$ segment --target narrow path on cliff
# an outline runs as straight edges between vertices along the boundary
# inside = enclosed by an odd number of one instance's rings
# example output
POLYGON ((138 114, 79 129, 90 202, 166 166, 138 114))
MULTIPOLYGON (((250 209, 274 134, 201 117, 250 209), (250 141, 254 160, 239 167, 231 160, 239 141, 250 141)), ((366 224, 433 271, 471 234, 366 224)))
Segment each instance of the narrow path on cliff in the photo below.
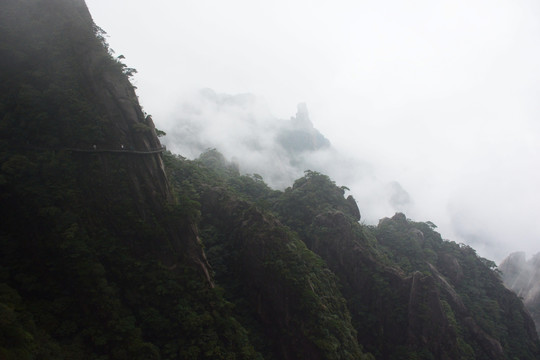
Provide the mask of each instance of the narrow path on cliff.
POLYGON ((145 150, 143 151, 139 150, 121 149, 96 149, 98 148, 90 149, 68 148, 62 149, 60 150, 67 151, 77 152, 94 153, 116 153, 139 154, 153 154, 160 153, 166 150, 166 147, 161 147, 161 148, 145 150))

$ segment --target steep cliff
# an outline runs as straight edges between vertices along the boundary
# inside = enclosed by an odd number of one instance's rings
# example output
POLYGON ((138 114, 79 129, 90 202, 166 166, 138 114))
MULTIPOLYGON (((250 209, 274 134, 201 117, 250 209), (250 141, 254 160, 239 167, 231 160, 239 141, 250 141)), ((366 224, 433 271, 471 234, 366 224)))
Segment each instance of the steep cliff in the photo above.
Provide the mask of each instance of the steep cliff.
MULTIPOLYGON (((86 196, 95 200, 87 210, 91 218, 93 213, 113 217, 111 203, 127 197, 141 218, 165 218, 166 207, 174 201, 168 186, 160 153, 147 153, 161 148, 152 120, 142 112, 133 88, 125 72, 125 65, 113 57, 107 47, 101 31, 93 22, 84 1, 55 0, 51 1, 3 1, 0 22, 2 29, 2 108, 3 112, 1 144, 6 155, 17 150, 16 157, 24 156, 31 161, 47 154, 61 159, 65 168, 77 174, 77 185, 86 196)), ((188 224, 182 229, 172 223, 165 226, 167 234, 162 244, 155 244, 164 261, 172 266, 178 254, 187 253, 204 268, 204 263, 195 234, 188 224)), ((8 164, 17 159, 7 159, 8 164)))
POLYGON ((5 0, 0 5, 0 184, 0 199, 5 210, 0 231, 0 313, 0 359, 53 358, 85 359, 214 358, 233 356, 250 359, 256 356, 241 325, 231 317, 231 309, 218 291, 213 290, 194 219, 183 211, 185 206, 169 188, 161 156, 161 147, 151 119, 143 113, 129 79, 130 70, 111 54, 103 38, 103 32, 93 22, 83 0, 5 0))

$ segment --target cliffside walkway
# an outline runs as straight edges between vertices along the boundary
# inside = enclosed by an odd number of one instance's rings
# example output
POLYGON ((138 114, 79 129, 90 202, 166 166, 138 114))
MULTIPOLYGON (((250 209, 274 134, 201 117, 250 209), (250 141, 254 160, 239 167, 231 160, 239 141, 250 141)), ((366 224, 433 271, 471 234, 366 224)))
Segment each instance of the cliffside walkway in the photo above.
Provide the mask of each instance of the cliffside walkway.
POLYGON ((145 150, 145 151, 138 150, 122 149, 87 149, 71 148, 67 148, 61 150, 65 151, 77 152, 90 153, 111 153, 134 154, 155 154, 164 152, 166 149, 166 147, 161 147, 161 148, 145 150))

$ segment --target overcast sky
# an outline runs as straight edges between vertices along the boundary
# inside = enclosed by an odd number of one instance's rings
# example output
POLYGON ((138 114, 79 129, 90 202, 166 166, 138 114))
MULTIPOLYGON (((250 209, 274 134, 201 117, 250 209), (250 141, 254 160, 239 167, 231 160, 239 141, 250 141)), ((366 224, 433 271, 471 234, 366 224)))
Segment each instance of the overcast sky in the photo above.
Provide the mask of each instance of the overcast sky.
MULTIPOLYGON (((109 43, 118 55, 124 55, 126 64, 139 70, 135 80, 142 105, 152 115, 158 128, 168 128, 175 117, 179 104, 200 88, 211 88, 223 94, 253 93, 265 103, 275 117, 285 120, 295 115, 297 102, 307 102, 312 122, 342 154, 372 164, 372 174, 380 183, 399 184, 412 198, 405 214, 414 220, 435 222, 444 238, 470 244, 483 256, 499 261, 510 252, 522 250, 532 254, 540 251, 540 5, 537 0, 398 1, 190 0, 86 0, 95 22, 109 34, 109 43)), ((367 223, 376 223, 377 218, 394 215, 362 201, 359 194, 359 207, 367 223)), ((349 179, 352 193, 355 181, 337 174, 328 174, 335 179, 349 179)))

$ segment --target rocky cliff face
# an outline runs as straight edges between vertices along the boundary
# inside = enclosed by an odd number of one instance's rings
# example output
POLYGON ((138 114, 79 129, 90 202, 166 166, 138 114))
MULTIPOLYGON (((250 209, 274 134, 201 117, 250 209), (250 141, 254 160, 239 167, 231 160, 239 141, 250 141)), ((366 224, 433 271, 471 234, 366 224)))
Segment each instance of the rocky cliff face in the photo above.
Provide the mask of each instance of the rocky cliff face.
MULTIPOLYGON (((23 142, 29 146, 61 150, 71 148, 91 150, 94 146, 100 150, 134 150, 143 151, 161 148, 151 118, 143 114, 133 87, 122 70, 125 66, 111 55, 99 39, 98 31, 83 0, 60 0, 44 1, 34 0, 4 1, 0 20, 5 34, 2 58, 5 74, 4 87, 10 86, 10 95, 3 105, 18 115, 16 107, 34 107, 33 111, 41 113, 42 122, 37 119, 27 119, 10 131, 27 131, 12 142, 23 142), (46 128, 41 134, 31 127, 46 128), (72 115, 73 110, 81 111, 81 116, 72 115), (24 97, 30 91, 35 98, 24 97), (23 102, 34 100, 29 105, 23 102), (48 139, 45 134, 52 134, 48 139)), ((149 171, 140 172, 137 187, 150 186, 153 194, 165 198, 170 197, 160 156, 139 157, 139 165, 149 171)))
POLYGON ((515 292, 523 301, 527 309, 531 314, 535 323, 537 331, 540 333, 540 284, 538 280, 540 277, 540 253, 527 260, 524 252, 511 253, 500 265, 498 269, 502 272, 502 276, 505 286, 515 292))
POLYGON ((293 156, 298 156, 304 152, 315 151, 321 149, 328 148, 330 144, 329 140, 324 137, 318 130, 314 128, 313 124, 310 119, 307 107, 305 103, 298 104, 296 116, 291 118, 289 123, 285 126, 277 133, 276 138, 279 144, 293 156))
MULTIPOLYGON (((94 208, 88 210, 88 214, 106 214, 113 219, 118 217, 110 203, 121 201, 120 194, 131 203, 127 205, 134 210, 143 222, 167 218, 167 208, 175 203, 169 188, 160 153, 145 153, 161 148, 152 119, 143 112, 128 77, 125 65, 111 55, 100 29, 94 24, 83 0, 56 0, 46 1, 34 0, 14 1, 3 1, 0 22, 4 34, 1 60, 3 66, 2 103, 5 113, 2 140, 7 149, 19 149, 34 157, 38 152, 51 151, 63 152, 66 163, 79 168, 79 188, 90 198, 102 197, 104 201, 92 201, 94 208), (95 182, 106 177, 107 181, 95 182)), ((162 260, 171 266, 182 256, 188 254, 205 272, 204 259, 193 226, 188 223, 182 225, 172 222, 165 225, 166 233, 161 244, 156 243, 154 249, 159 252, 162 260)))

